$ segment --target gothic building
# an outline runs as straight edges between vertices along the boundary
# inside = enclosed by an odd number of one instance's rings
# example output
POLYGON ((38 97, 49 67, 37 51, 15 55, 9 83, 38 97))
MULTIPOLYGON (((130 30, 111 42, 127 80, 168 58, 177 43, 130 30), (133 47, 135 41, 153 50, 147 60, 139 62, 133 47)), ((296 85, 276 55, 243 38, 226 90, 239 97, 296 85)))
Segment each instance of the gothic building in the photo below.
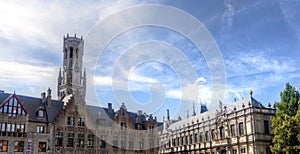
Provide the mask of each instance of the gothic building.
POLYGON ((0 92, 0 153, 30 153, 34 154, 39 153, 61 153, 65 154, 84 153, 150 153, 158 153, 158 141, 157 130, 158 124, 157 119, 141 111, 135 112, 127 111, 124 102, 116 112, 112 107, 112 103, 108 103, 108 108, 102 107, 87 105, 85 100, 86 90, 86 74, 83 68, 84 41, 82 38, 72 37, 68 35, 64 37, 63 48, 63 68, 59 70, 57 91, 58 100, 52 100, 50 87, 46 93, 42 93, 40 98, 38 98, 0 92))
POLYGON ((249 98, 236 101, 231 105, 223 105, 220 101, 219 108, 215 110, 208 110, 197 115, 192 116, 186 119, 173 123, 169 123, 169 118, 165 122, 164 129, 159 132, 160 148, 159 152, 163 154, 168 153, 182 153, 205 154, 238 154, 242 153, 253 154, 271 154, 269 146, 270 146, 272 139, 270 117, 275 116, 275 109, 270 106, 264 107, 262 104, 252 97, 252 90, 249 98))

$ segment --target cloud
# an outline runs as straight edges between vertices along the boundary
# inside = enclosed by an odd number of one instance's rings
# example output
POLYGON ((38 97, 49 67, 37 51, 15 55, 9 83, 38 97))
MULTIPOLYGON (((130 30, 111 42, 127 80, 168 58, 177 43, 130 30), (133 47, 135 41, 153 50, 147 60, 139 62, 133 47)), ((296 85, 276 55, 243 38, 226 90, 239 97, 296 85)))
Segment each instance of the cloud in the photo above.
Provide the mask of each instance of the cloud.
POLYGON ((232 0, 225 0, 224 3, 224 8, 225 6, 224 11, 222 17, 223 17, 222 22, 223 20, 223 27, 227 27, 229 29, 231 28, 235 14, 235 9, 231 1, 232 0))

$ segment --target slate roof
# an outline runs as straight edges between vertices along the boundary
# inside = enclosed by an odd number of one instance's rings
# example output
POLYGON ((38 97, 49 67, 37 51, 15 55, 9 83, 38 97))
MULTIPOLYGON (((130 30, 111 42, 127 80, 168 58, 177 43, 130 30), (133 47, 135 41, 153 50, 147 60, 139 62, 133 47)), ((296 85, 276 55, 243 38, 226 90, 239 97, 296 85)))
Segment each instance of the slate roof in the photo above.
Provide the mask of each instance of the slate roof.
MULTIPOLYGON (((55 100, 51 100, 51 106, 49 106, 45 103, 42 102, 42 98, 30 97, 31 96, 16 95, 19 99, 27 111, 29 115, 29 121, 36 122, 53 122, 63 108, 63 102, 55 100), (37 112, 39 108, 41 108, 45 109, 46 113, 46 118, 40 118, 37 116, 37 112)), ((0 92, 0 102, 1 104, 10 96, 14 94, 12 94, 0 92)))
MULTIPOLYGON (((192 124, 192 122, 202 121, 202 119, 205 121, 209 119, 212 119, 216 117, 218 113, 218 109, 214 108, 202 113, 195 115, 197 116, 192 116, 188 118, 184 119, 181 120, 171 124, 168 129, 170 129, 174 130, 180 128, 178 127, 182 128, 184 126, 186 126, 192 124)), ((259 102, 254 98, 251 95, 250 97, 237 101, 232 104, 224 104, 223 107, 227 106, 226 107, 227 113, 234 112, 234 106, 236 109, 236 111, 242 110, 244 104, 244 108, 248 108, 249 106, 254 107, 266 108, 259 102)))

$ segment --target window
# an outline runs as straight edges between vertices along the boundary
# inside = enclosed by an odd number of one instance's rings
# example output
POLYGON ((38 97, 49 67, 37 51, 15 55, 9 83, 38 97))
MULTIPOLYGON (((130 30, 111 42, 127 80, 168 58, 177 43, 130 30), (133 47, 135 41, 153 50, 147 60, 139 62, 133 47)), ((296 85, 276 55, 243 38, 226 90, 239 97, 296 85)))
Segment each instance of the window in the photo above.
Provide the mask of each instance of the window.
POLYGON ((185 144, 188 144, 188 136, 186 136, 185 139, 185 144))
POLYGON ((70 58, 73 58, 73 48, 71 46, 70 51, 70 58))
POLYGON ((128 146, 129 144, 128 148, 129 146, 129 149, 133 149, 134 144, 133 141, 129 141, 128 146))
POLYGON ((121 144, 121 148, 125 149, 126 147, 126 143, 125 139, 122 139, 121 144))
POLYGON ((139 142, 139 147, 140 149, 144 149, 144 142, 142 141, 139 142))
POLYGON ((45 114, 43 113, 45 113, 43 109, 39 109, 38 112, 38 117, 40 118, 44 118, 45 116, 45 114))
POLYGON ((211 137, 213 141, 215 138, 215 131, 214 128, 211 132, 211 137))
POLYGON ((63 145, 63 132, 57 132, 56 135, 55 142, 55 146, 60 147, 64 146, 63 145))
POLYGON ((84 147, 84 134, 78 134, 77 145, 77 147, 84 147))
POLYGON ((38 147, 38 152, 46 152, 46 147, 47 143, 45 142, 39 142, 38 147))
POLYGON ((223 139, 225 138, 225 129, 222 125, 220 128, 220 138, 223 139))
POLYGON ((193 135, 190 135, 189 139, 189 143, 192 144, 193 142, 192 137, 193 139, 193 135))
POLYGON ((120 123, 121 127, 121 130, 126 130, 126 123, 122 122, 120 123))
POLYGON ((2 113, 6 113, 10 116, 23 115, 25 115, 25 112, 17 98, 15 94, 13 94, 13 96, 12 94, 6 102, 4 102, 4 103, 0 108, 0 112, 2 113))
POLYGON ((244 129, 243 122, 240 122, 239 125, 239 135, 244 135, 244 129))
POLYGON ((153 134, 154 130, 154 126, 149 126, 150 134, 153 134))
POLYGON ((203 133, 201 131, 200 136, 200 142, 203 142, 203 133))
MULTIPOLYGON (((150 148, 154 148, 154 141, 155 140, 151 139, 149 144, 150 148)), ((175 140, 175 139, 174 138, 174 140, 175 140)), ((175 142, 174 143, 175 145, 175 142)))
POLYGON ((88 138, 87 145, 88 148, 93 148, 94 146, 94 135, 92 134, 88 134, 88 138))
POLYGON ((17 152, 23 152, 24 150, 24 141, 15 141, 15 147, 14 151, 17 152))
POLYGON ((68 122, 66 123, 70 126, 74 126, 74 117, 68 117, 68 122))
POLYGON ((209 141, 209 135, 207 130, 205 133, 205 140, 208 141, 209 141))
POLYGON ((197 143, 198 142, 197 139, 197 134, 195 134, 194 137, 194 142, 197 143))
POLYGON ((233 124, 231 125, 230 126, 230 132, 232 137, 235 136, 236 136, 235 129, 235 125, 233 124))
POLYGON ((237 154, 237 149, 233 149, 232 152, 232 154, 237 154))
POLYGON ((100 148, 106 148, 106 142, 104 140, 100 140, 100 148))
POLYGON ((245 148, 241 148, 241 153, 246 153, 246 149, 245 148))
POLYGON ((36 128, 37 133, 44 133, 45 131, 44 126, 39 126, 39 124, 36 128))
POLYGON ((265 134, 269 134, 270 133, 269 126, 269 121, 268 120, 264 120, 264 132, 265 134))
POLYGON ((8 141, 6 140, 0 140, 0 152, 7 152, 8 150, 8 141))
POLYGON ((137 130, 142 130, 143 128, 142 124, 137 124, 136 127, 137 130))
POLYGON ((68 133, 67 136, 68 137, 67 142, 67 147, 74 147, 74 134, 72 133, 68 133))
POLYGON ((84 120, 84 118, 79 117, 78 120, 78 126, 84 126, 85 125, 84 120))
POLYGON ((4 123, 2 123, 1 126, 1 131, 4 132, 5 132, 6 128, 6 124, 4 123))

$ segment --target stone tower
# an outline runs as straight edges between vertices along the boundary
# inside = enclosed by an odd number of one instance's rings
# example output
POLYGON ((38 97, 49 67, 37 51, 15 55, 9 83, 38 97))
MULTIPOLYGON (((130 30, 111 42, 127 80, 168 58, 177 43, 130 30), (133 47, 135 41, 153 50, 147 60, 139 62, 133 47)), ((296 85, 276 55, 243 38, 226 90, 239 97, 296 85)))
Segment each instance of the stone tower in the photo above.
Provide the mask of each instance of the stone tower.
POLYGON ((82 67, 84 48, 84 42, 82 38, 77 38, 76 35, 72 37, 67 34, 67 36, 63 38, 63 68, 59 70, 58 81, 58 99, 61 100, 66 96, 70 94, 80 94, 83 99, 85 98, 86 90, 86 71, 82 69, 84 68, 82 67))

